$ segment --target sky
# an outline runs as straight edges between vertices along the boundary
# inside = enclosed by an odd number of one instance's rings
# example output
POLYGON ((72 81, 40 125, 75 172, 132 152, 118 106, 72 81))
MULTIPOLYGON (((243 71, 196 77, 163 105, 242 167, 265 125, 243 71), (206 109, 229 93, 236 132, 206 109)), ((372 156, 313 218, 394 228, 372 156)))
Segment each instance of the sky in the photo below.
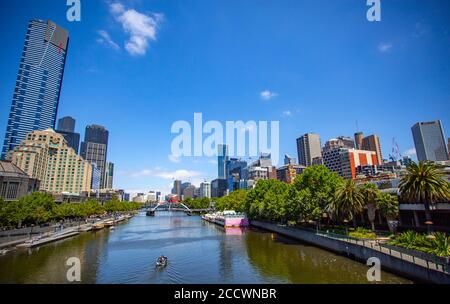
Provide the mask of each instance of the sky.
POLYGON ((213 157, 171 157, 171 144, 176 135, 171 133, 171 125, 180 119, 193 123, 194 113, 202 113, 204 121, 279 121, 280 157, 287 153, 296 157, 296 137, 309 132, 320 133, 322 142, 341 135, 352 136, 357 131, 380 136, 384 159, 391 153, 393 137, 397 140, 401 154, 414 156, 414 145, 410 126, 419 121, 442 120, 445 129, 450 136, 450 1, 381 0, 381 22, 369 22, 366 17, 368 7, 365 0, 130 0, 81 0, 81 22, 68 22, 66 0, 13 0, 0 2, 1 41, 0 66, 0 136, 2 143, 28 20, 33 19, 52 20, 69 31, 70 42, 57 118, 70 115, 77 120, 76 130, 83 136, 85 126, 93 123, 105 126, 110 132, 108 159, 115 163, 114 187, 133 193, 154 190, 169 192, 174 178, 196 183, 217 178, 217 160, 213 157))

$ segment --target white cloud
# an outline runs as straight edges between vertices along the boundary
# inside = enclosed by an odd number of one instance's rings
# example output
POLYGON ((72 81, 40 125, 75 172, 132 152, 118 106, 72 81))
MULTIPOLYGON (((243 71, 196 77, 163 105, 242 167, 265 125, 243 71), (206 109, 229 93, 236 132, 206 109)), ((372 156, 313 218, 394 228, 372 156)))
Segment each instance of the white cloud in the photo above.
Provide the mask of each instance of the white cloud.
POLYGON ((378 51, 382 53, 385 53, 390 51, 393 46, 393 45, 389 43, 381 42, 378 46, 378 51))
POLYGON ((110 5, 110 10, 117 21, 121 24, 124 31, 129 34, 129 38, 125 43, 125 49, 132 55, 145 55, 149 45, 149 40, 156 41, 157 30, 164 17, 162 14, 153 14, 145 15, 133 9, 126 9, 121 3, 114 3, 110 5))
POLYGON ((265 90, 260 93, 261 100, 262 98, 263 100, 267 101, 273 98, 278 96, 280 94, 273 92, 272 92, 268 90, 265 90))
POLYGON ((404 152, 404 155, 409 157, 411 158, 415 156, 416 156, 416 150, 415 148, 412 148, 408 149, 408 150, 404 152))
POLYGON ((107 32, 103 30, 99 30, 98 33, 100 37, 97 40, 97 42, 104 44, 106 44, 115 50, 119 50, 120 48, 118 44, 112 40, 108 32, 107 32))
POLYGON ((170 154, 169 156, 168 154, 168 158, 170 162, 175 163, 180 163, 181 161, 180 157, 170 154))
POLYGON ((201 172, 189 170, 181 169, 182 170, 170 171, 165 171, 155 172, 154 176, 165 179, 170 179, 183 180, 197 177, 201 177, 203 175, 201 172))
POLYGON ((289 110, 284 111, 282 112, 282 116, 287 117, 292 116, 292 112, 289 110))
POLYGON ((128 174, 130 177, 135 178, 149 177, 153 177, 171 180, 174 179, 184 180, 192 178, 198 178, 204 175, 200 172, 191 170, 182 169, 174 171, 168 171, 161 168, 155 168, 153 169, 145 169, 135 172, 128 174))
POLYGON ((213 165, 217 165, 218 163, 218 161, 216 160, 209 160, 208 163, 213 165))

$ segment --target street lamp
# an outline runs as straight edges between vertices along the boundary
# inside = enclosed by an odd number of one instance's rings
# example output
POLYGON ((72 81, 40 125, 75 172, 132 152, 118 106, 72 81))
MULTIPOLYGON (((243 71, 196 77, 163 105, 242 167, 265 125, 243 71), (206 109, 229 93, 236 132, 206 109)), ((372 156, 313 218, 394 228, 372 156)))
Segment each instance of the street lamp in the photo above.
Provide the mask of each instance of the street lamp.
POLYGON ((430 221, 426 221, 425 224, 426 226, 427 224, 427 231, 428 235, 431 235, 431 227, 433 224, 433 222, 429 220, 430 221))
POLYGON ((348 225, 348 221, 349 220, 345 219, 343 221, 345 225, 346 232, 346 236, 348 236, 348 228, 347 223, 348 225))

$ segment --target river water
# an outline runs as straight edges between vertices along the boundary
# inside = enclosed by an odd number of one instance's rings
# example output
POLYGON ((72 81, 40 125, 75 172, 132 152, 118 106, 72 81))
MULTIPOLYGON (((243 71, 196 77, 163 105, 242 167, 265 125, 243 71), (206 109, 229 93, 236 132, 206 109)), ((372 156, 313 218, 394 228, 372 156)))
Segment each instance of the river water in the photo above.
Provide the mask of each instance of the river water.
MULTIPOLYGON (((154 217, 147 217, 142 213, 112 230, 106 229, 95 232, 87 232, 75 237, 29 250, 16 250, 0 257, 0 283, 67 283, 66 274, 70 267, 65 264, 70 257, 79 257, 81 264, 81 283, 135 283, 139 284, 156 283, 320 283, 368 283, 366 278, 367 266, 349 259, 315 247, 299 243, 273 233, 254 229, 227 229, 205 222, 199 216, 188 216, 183 213, 160 212, 154 217), (162 254, 169 257, 169 263, 165 269, 156 269, 155 264, 156 258, 162 254)), ((381 283, 411 283, 411 281, 386 272, 381 273, 381 283)))

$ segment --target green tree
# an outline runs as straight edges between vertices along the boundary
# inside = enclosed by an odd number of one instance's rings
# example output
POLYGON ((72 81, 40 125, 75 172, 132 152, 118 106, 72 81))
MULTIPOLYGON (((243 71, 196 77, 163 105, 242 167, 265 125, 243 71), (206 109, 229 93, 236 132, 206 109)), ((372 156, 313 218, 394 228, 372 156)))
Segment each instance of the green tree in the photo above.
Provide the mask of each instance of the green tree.
POLYGON ((377 204, 381 215, 385 217, 388 223, 389 229, 393 234, 394 230, 394 227, 392 227, 391 221, 395 220, 398 216, 399 213, 398 200, 397 196, 393 196, 390 194, 386 193, 382 193, 378 196, 377 200, 377 204))
POLYGON ((324 166, 320 165, 321 166, 312 166, 305 169, 303 173, 298 176, 289 190, 289 194, 288 198, 291 206, 290 208, 295 216, 301 221, 320 220, 327 207, 334 197, 336 190, 344 181, 341 177, 324 166))
POLYGON ((56 209, 56 205, 54 201, 53 196, 50 194, 38 192, 35 192, 30 195, 24 197, 19 200, 23 204, 25 211, 25 216, 24 221, 30 223, 39 224, 44 223, 50 220, 54 217, 56 209))
POLYGON ((288 185, 278 180, 271 179, 269 180, 259 180, 256 185, 255 188, 248 191, 245 202, 245 210, 250 216, 254 218, 285 222, 287 221, 289 214, 289 209, 287 197, 288 191, 288 185))
POLYGON ((375 184, 369 183, 364 183, 360 188, 361 193, 363 196, 367 210, 368 219, 369 219, 371 226, 372 231, 375 231, 375 222, 377 206, 377 198, 379 197, 380 193, 378 189, 375 184))
POLYGON ((7 202, 0 198, 0 226, 20 226, 24 220, 26 216, 23 202, 19 201, 11 201, 7 202))
POLYGON ((441 167, 435 164, 428 162, 421 162, 418 163, 412 162, 406 167, 406 174, 402 177, 399 187, 402 199, 411 202, 424 204, 426 220, 431 222, 431 217, 430 206, 435 203, 441 200, 447 202, 450 198, 450 188, 449 183, 444 178, 444 173, 441 167))
POLYGON ((360 213, 363 209, 364 203, 364 198, 361 192, 355 184, 353 180, 349 179, 342 184, 340 184, 336 190, 335 198, 328 204, 328 209, 335 217, 339 222, 341 219, 354 220, 354 224, 356 224, 355 220, 355 216, 360 213))
POLYGON ((216 209, 221 211, 228 210, 234 210, 238 212, 244 212, 245 210, 245 202, 247 195, 247 190, 241 189, 240 190, 236 190, 232 192, 228 195, 220 198, 217 198, 215 202, 215 207, 216 209))

